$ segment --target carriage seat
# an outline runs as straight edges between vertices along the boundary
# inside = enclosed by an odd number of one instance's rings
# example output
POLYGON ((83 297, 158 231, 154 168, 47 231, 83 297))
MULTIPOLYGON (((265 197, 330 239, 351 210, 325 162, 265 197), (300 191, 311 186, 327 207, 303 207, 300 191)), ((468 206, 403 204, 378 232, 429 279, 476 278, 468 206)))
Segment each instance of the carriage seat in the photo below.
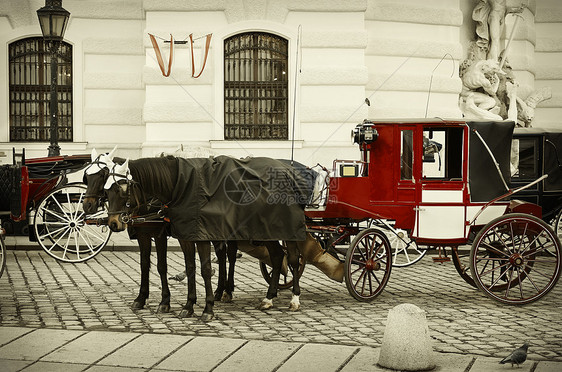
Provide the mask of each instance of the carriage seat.
POLYGON ((328 196, 329 177, 329 173, 321 166, 318 165, 312 168, 317 174, 311 199, 305 209, 306 210, 325 210, 328 196))

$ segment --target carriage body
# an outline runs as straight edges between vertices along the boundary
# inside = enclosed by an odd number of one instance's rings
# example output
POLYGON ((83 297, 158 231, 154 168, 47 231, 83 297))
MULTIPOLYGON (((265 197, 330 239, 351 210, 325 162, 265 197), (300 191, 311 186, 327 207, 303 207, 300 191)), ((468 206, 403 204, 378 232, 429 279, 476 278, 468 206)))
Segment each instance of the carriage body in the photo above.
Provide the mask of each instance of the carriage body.
POLYGON ((361 161, 334 161, 334 177, 330 178, 325 208, 307 210, 307 216, 312 219, 329 220, 346 219, 353 221, 372 219, 393 220, 395 228, 404 229, 420 244, 443 245, 465 244, 475 229, 515 208, 540 216, 540 208, 536 206, 510 204, 510 200, 494 200, 508 192, 510 144, 514 123, 480 123, 455 120, 422 120, 409 120, 366 121, 356 129, 361 155, 361 161), (364 141, 359 133, 366 130, 377 133, 377 139, 364 141), (492 157, 475 131, 483 138, 492 153, 492 157))
POLYGON ((15 221, 22 221, 28 219, 28 212, 34 209, 41 200, 50 192, 57 187, 63 185, 66 181, 66 175, 71 172, 76 171, 84 167, 90 160, 90 155, 74 155, 68 156, 60 156, 25 159, 24 157, 20 163, 11 165, 3 165, 2 172, 5 178, 5 183, 2 195, 2 213, 10 212, 10 218, 15 221))

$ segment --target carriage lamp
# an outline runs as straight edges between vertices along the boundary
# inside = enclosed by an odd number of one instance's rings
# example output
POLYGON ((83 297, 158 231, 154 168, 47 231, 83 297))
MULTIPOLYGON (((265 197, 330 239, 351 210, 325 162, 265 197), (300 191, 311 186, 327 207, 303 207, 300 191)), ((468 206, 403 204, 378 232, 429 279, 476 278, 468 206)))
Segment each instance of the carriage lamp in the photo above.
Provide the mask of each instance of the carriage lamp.
POLYGON ((362 144, 364 143, 369 144, 377 140, 378 136, 378 133, 373 123, 367 122, 362 123, 358 125, 353 129, 351 134, 353 142, 358 144, 362 144))
POLYGON ((70 15, 70 13, 62 7, 62 0, 45 0, 45 6, 37 10, 37 14, 44 40, 47 46, 50 42, 51 65, 50 102, 50 144, 48 148, 48 156, 56 156, 60 155, 60 147, 58 144, 58 95, 57 91, 58 79, 58 63, 57 52, 64 35, 70 15))

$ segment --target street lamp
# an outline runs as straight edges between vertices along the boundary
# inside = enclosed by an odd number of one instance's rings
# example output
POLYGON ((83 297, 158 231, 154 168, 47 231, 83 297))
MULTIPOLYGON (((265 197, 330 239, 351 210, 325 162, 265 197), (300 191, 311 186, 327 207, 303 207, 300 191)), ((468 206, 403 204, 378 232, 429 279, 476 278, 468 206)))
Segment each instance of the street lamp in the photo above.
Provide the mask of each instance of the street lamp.
POLYGON ((58 79, 58 63, 57 52, 64 35, 70 14, 69 12, 62 7, 62 0, 45 0, 45 6, 37 10, 37 14, 46 46, 50 41, 51 67, 50 104, 50 145, 48 148, 48 156, 56 156, 60 155, 60 147, 58 144, 58 95, 57 91, 58 79))

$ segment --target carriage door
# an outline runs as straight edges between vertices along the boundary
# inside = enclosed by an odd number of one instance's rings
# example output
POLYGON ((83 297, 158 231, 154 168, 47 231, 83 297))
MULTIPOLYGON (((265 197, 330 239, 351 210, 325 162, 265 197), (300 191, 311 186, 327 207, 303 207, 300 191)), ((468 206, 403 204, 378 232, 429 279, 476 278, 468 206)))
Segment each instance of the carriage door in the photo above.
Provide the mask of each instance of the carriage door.
POLYGON ((414 145, 414 140, 415 127, 411 127, 401 126, 400 129, 400 155, 400 175, 397 186, 397 194, 396 201, 401 204, 415 203, 416 199, 416 191, 415 172, 414 168, 415 164, 414 160, 415 156, 414 145))
POLYGON ((421 192, 421 198, 417 212, 417 222, 414 231, 418 238, 429 239, 460 239, 465 237, 465 220, 466 210, 464 201, 466 184, 463 180, 463 144, 463 127, 432 127, 423 129, 423 150, 421 192))

